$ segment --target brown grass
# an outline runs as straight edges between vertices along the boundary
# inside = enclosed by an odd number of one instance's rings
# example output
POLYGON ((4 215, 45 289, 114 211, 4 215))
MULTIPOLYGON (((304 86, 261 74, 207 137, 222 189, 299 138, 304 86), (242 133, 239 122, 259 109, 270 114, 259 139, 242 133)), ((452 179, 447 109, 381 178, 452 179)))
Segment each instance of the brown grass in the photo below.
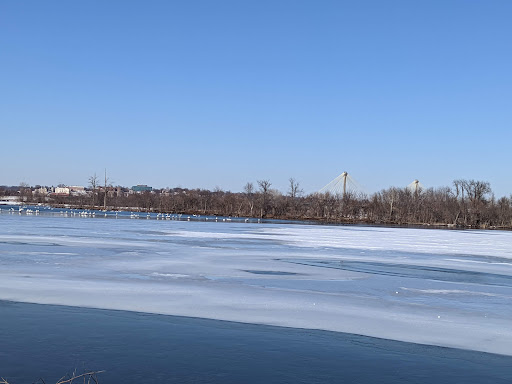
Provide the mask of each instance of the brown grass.
MULTIPOLYGON (((98 380, 97 375, 106 371, 92 371, 83 373, 77 375, 75 370, 72 375, 65 375, 55 383, 58 384, 72 384, 70 383, 78 384, 83 382, 83 384, 89 384, 93 383, 98 384, 98 380)), ((2 377, 0 380, 0 384, 11 384, 7 380, 2 377)), ((39 378, 34 384, 40 383, 42 384, 46 384, 43 378, 39 378)))

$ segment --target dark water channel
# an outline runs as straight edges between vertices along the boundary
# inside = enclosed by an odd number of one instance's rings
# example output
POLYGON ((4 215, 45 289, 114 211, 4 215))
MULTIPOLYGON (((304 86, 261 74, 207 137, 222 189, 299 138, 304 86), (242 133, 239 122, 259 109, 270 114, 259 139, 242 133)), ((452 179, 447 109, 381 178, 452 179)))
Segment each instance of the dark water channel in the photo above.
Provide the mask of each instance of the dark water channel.
POLYGON ((496 274, 486 272, 468 271, 437 267, 430 267, 421 265, 417 265, 393 263, 385 263, 362 261, 310 260, 311 261, 303 260, 298 261, 282 259, 291 263, 344 270, 370 274, 431 280, 462 283, 468 283, 508 287, 512 287, 512 276, 496 274))
POLYGON ((398 342, 348 334, 244 324, 198 319, 127 312, 5 302, 0 302, 0 376, 8 380, 10 384, 32 383, 42 376, 47 383, 54 383, 65 374, 75 370, 107 370, 99 376, 99 383, 399 383, 512 383, 512 357, 453 349, 398 342))

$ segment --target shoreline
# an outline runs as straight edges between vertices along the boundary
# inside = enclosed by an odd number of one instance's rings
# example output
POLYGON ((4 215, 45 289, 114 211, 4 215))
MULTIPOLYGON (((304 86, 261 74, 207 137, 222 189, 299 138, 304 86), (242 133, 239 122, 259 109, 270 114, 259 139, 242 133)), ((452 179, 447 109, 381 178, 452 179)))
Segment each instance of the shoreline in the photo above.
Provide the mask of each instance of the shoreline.
POLYGON ((485 227, 447 223, 435 223, 437 224, 421 223, 373 222, 365 220, 357 220, 349 219, 340 221, 338 220, 328 220, 313 218, 293 218, 269 217, 263 218, 252 216, 227 216, 211 213, 205 214, 194 211, 172 212, 174 211, 145 210, 135 207, 109 207, 105 210, 98 207, 68 204, 30 204, 21 202, 18 204, 6 204, 0 205, 2 211, 7 207, 17 209, 28 207, 46 207, 54 209, 73 210, 99 213, 98 218, 101 218, 104 213, 109 212, 131 213, 143 216, 138 218, 147 218, 143 215, 168 215, 179 216, 181 221, 205 221, 198 218, 221 219, 219 220, 227 219, 230 221, 243 222, 250 219, 253 222, 269 224, 278 223, 305 225, 336 226, 360 226, 382 228, 407 228, 430 229, 459 230, 478 230, 501 231, 512 231, 512 226, 487 226, 485 227))

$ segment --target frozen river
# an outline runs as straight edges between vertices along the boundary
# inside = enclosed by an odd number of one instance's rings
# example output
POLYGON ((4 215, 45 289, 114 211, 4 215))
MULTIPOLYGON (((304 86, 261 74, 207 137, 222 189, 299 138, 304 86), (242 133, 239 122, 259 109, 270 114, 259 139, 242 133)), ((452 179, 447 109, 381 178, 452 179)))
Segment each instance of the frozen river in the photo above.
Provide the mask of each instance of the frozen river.
POLYGON ((512 232, 496 231, 462 231, 448 230, 248 223, 68 217, 4 213, 0 214, 0 300, 134 311, 343 332, 395 340, 512 355, 512 232))

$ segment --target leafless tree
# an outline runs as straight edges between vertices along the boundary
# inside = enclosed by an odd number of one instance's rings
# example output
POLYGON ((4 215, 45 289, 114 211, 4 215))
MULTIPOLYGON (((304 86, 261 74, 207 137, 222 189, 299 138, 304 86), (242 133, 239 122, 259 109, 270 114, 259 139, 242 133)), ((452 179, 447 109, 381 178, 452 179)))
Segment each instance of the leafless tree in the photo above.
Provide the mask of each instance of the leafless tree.
POLYGON ((93 209, 96 205, 96 192, 99 179, 95 172, 93 175, 89 177, 88 182, 89 180, 89 185, 92 190, 92 203, 93 209))
POLYGON ((254 201, 254 187, 253 183, 249 182, 248 181, 244 187, 244 191, 248 205, 250 209, 249 214, 249 216, 253 217, 254 201))
POLYGON ((105 168, 104 179, 104 187, 103 194, 104 192, 103 205, 103 209, 106 210, 107 208, 107 196, 110 188, 111 189, 112 188, 112 184, 107 176, 107 171, 105 168))
POLYGON ((32 189, 31 189, 29 184, 25 182, 21 182, 19 186, 20 200, 26 202, 30 202, 32 199, 32 189))
POLYGON ((263 217, 262 218, 266 216, 269 208, 270 190, 271 185, 272 185, 269 180, 258 180, 257 182, 260 189, 261 198, 260 217, 263 217))
POLYGON ((300 196, 303 192, 303 191, 300 187, 300 183, 293 178, 290 178, 289 181, 289 189, 288 194, 291 198, 295 198, 300 196))

